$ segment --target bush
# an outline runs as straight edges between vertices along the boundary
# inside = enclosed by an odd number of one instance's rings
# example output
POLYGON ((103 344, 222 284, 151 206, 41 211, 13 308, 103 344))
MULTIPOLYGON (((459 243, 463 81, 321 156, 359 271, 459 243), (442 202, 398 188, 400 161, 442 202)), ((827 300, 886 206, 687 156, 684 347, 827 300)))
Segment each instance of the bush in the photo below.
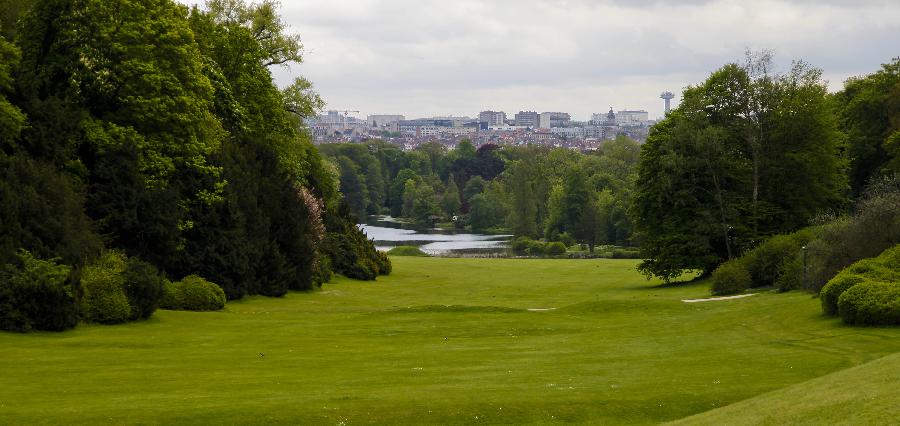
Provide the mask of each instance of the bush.
POLYGON ((777 290, 783 292, 795 289, 803 288, 803 263, 802 256, 797 256, 782 263, 781 272, 774 284, 777 290))
POLYGON ((527 249, 528 249, 533 240, 527 237, 517 237, 510 242, 510 248, 517 254, 523 254, 527 253, 527 249))
POLYGON ((819 294, 824 312, 828 315, 837 315, 839 311, 839 299, 842 294, 852 287, 865 281, 884 282, 893 282, 900 281, 900 244, 890 249, 886 250, 877 257, 858 261, 847 267, 830 280, 822 289, 819 294))
POLYGON ((146 319, 150 317, 159 306, 163 295, 164 279, 156 268, 148 263, 136 258, 128 258, 123 276, 125 294, 131 307, 130 320, 146 319))
POLYGON ((838 302, 841 295, 850 288, 862 282, 866 281, 864 277, 854 274, 842 272, 827 283, 821 290, 819 295, 824 313, 831 316, 839 314, 838 302))
POLYGON ((900 243, 900 176, 881 181, 877 181, 868 189, 866 194, 856 207, 856 212, 852 215, 823 226, 816 239, 808 243, 809 286, 811 290, 818 291, 840 271, 856 261, 877 256, 884 251, 900 243))
POLYGON ((753 282, 752 287, 762 287, 774 285, 779 279, 786 269, 786 264, 799 258, 802 264, 802 248, 813 238, 813 230, 805 229, 791 234, 773 236, 745 255, 744 260, 753 282))
POLYGON ((81 286, 83 293, 81 304, 83 317, 88 321, 107 324, 123 323, 131 317, 131 307, 124 291, 124 279, 123 275, 126 265, 125 257, 121 252, 113 251, 107 251, 93 264, 85 267, 81 277, 81 286))
POLYGON ((323 284, 331 281, 333 274, 330 258, 324 255, 318 255, 313 266, 313 282, 317 287, 321 287, 323 284))
POLYGON ((561 242, 567 247, 571 247, 572 245, 576 244, 576 240, 567 232, 562 232, 564 233, 559 234, 558 239, 561 242))
POLYGON ((393 256, 417 256, 419 257, 428 256, 427 254, 415 246, 397 246, 390 249, 386 254, 393 256))
POLYGON ((389 275, 392 271, 392 264, 387 254, 381 251, 375 251, 376 261, 378 268, 378 275, 389 275))
POLYGON ((347 229, 345 233, 328 232, 320 247, 321 252, 329 257, 334 272, 342 274, 350 278, 365 280, 373 280, 380 274, 388 274, 391 269, 389 258, 379 255, 372 241, 367 239, 364 233, 354 226, 347 229))
POLYGON ((21 250, 17 253, 17 263, 6 265, 0 271, 0 329, 4 330, 26 332, 31 330, 60 331, 74 327, 78 321, 76 295, 70 278, 71 268, 66 265, 58 265, 55 259, 47 260, 36 259, 29 251, 21 250))
POLYGON ((888 266, 883 264, 881 256, 876 258, 864 259, 856 262, 846 268, 843 272, 865 276, 870 279, 890 279, 892 274, 888 266))
POLYGON ((526 251, 528 255, 535 256, 542 256, 546 254, 546 247, 543 242, 534 240, 530 240, 527 247, 526 251))
POLYGON ((546 249, 547 254, 554 256, 562 255, 566 253, 567 249, 566 245, 563 243, 558 241, 556 242, 552 242, 547 244, 546 249))
POLYGON ((164 279, 163 283, 162 296, 160 302, 159 308, 167 310, 180 310, 182 305, 179 299, 179 293, 175 284, 168 280, 164 279))
POLYGON ((167 293, 171 292, 171 296, 166 294, 167 306, 175 306, 167 309, 195 311, 213 311, 223 309, 226 302, 226 298, 223 290, 219 286, 204 279, 196 275, 191 275, 184 278, 179 282, 172 284, 172 290, 167 290, 167 293))
POLYGON ((712 274, 712 285, 711 292, 715 295, 722 295, 735 294, 743 291, 751 287, 752 283, 751 277, 745 266, 739 260, 735 259, 721 264, 712 274))
POLYGON ((842 294, 838 301, 839 313, 845 323, 853 325, 900 325, 900 283, 891 283, 867 281, 853 286, 842 294))

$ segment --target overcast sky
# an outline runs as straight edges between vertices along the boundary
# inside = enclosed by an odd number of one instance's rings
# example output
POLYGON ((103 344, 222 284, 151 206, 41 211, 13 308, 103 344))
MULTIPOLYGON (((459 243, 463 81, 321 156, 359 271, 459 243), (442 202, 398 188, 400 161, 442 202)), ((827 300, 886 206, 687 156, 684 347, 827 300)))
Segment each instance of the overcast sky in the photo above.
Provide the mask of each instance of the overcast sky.
POLYGON ((293 32, 299 33, 306 48, 304 63, 274 73, 280 85, 300 73, 312 81, 331 109, 361 110, 360 117, 370 114, 402 114, 409 118, 451 114, 473 116, 484 109, 504 110, 509 116, 521 110, 570 112, 576 120, 588 120, 591 113, 617 109, 646 109, 652 118, 662 114, 663 105, 658 96, 664 89, 676 93, 676 104, 683 87, 701 82, 710 72, 728 62, 742 60, 746 48, 775 50, 775 63, 783 69, 794 59, 802 59, 823 70, 832 90, 839 90, 847 77, 871 72, 900 54, 900 0, 752 0, 742 1, 568 0, 282 0, 282 16, 293 32))

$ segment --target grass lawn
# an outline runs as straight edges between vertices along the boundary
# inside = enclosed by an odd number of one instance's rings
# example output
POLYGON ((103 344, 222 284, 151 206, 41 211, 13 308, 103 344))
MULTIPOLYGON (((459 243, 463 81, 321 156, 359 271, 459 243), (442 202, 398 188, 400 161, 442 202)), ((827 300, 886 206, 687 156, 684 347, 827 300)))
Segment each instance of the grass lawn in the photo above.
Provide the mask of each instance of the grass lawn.
POLYGON ((724 407, 674 422, 675 425, 720 425, 727 424, 731 426, 746 425, 810 424, 825 425, 865 425, 896 424, 900 418, 900 397, 896 394, 900 386, 900 353, 858 366, 783 389, 774 391, 724 407))
POLYGON ((689 304, 679 300, 709 295, 704 284, 663 288, 642 279, 631 260, 533 260, 394 257, 394 274, 369 283, 339 278, 316 293, 293 293, 282 299, 256 297, 228 304, 224 311, 212 313, 158 311, 149 321, 118 326, 83 325, 67 333, 0 334, 0 424, 66 423, 150 423, 437 424, 544 423, 567 422, 631 424, 654 423, 684 418, 900 352, 900 328, 851 328, 821 314, 818 300, 805 293, 766 293, 741 299, 689 304))

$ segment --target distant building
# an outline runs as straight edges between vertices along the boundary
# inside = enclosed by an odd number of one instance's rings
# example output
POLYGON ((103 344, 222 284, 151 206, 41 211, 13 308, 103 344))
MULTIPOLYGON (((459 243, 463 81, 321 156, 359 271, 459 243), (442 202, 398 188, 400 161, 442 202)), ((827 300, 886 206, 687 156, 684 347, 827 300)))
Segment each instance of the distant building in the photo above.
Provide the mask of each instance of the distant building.
POLYGON ((547 129, 555 127, 567 127, 571 120, 570 114, 563 112, 544 112, 540 114, 539 124, 539 128, 547 129))
POLYGON ((440 123, 449 123, 449 126, 454 127, 461 127, 468 123, 473 121, 473 119, 469 117, 463 116, 439 116, 437 117, 433 117, 430 119, 440 123))
POLYGON ((384 128, 388 127, 392 124, 405 120, 405 117, 402 115, 368 115, 367 118, 367 124, 369 128, 384 128))
POLYGON ((647 111, 641 110, 621 110, 616 114, 615 121, 616 125, 626 127, 646 126, 649 121, 649 116, 647 111))
POLYGON ((606 139, 608 127, 599 126, 591 125, 583 127, 584 137, 587 139, 606 139))
POLYGON ((491 126, 487 129, 495 132, 513 132, 523 130, 527 127, 525 126, 512 126, 503 124, 505 125, 501 125, 491 126))
POLYGON ((584 128, 580 127, 554 127, 550 129, 552 134, 569 139, 583 139, 585 136, 584 128))
POLYGON ((446 117, 438 117, 429 119, 402 120, 396 123, 397 131, 404 136, 419 138, 428 138, 438 136, 463 135, 476 132, 478 127, 461 125, 454 125, 465 120, 472 120, 469 118, 463 117, 458 119, 446 117))
POLYGON ((515 115, 515 125, 524 127, 537 128, 540 123, 540 114, 536 112, 532 111, 521 111, 515 115))
POLYGON ((483 111, 479 113, 478 121, 481 123, 486 123, 486 126, 491 126, 504 125, 506 121, 506 116, 505 112, 499 111, 492 111, 483 111))

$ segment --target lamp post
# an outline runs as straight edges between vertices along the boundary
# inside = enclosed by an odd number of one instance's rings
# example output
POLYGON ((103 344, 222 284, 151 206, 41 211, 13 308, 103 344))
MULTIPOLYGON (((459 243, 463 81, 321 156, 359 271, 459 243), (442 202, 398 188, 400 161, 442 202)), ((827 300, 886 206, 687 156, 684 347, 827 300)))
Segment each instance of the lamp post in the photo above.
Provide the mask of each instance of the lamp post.
POLYGON ((804 289, 808 288, 807 275, 807 257, 808 247, 805 245, 801 247, 802 252, 803 272, 803 287, 804 289))

